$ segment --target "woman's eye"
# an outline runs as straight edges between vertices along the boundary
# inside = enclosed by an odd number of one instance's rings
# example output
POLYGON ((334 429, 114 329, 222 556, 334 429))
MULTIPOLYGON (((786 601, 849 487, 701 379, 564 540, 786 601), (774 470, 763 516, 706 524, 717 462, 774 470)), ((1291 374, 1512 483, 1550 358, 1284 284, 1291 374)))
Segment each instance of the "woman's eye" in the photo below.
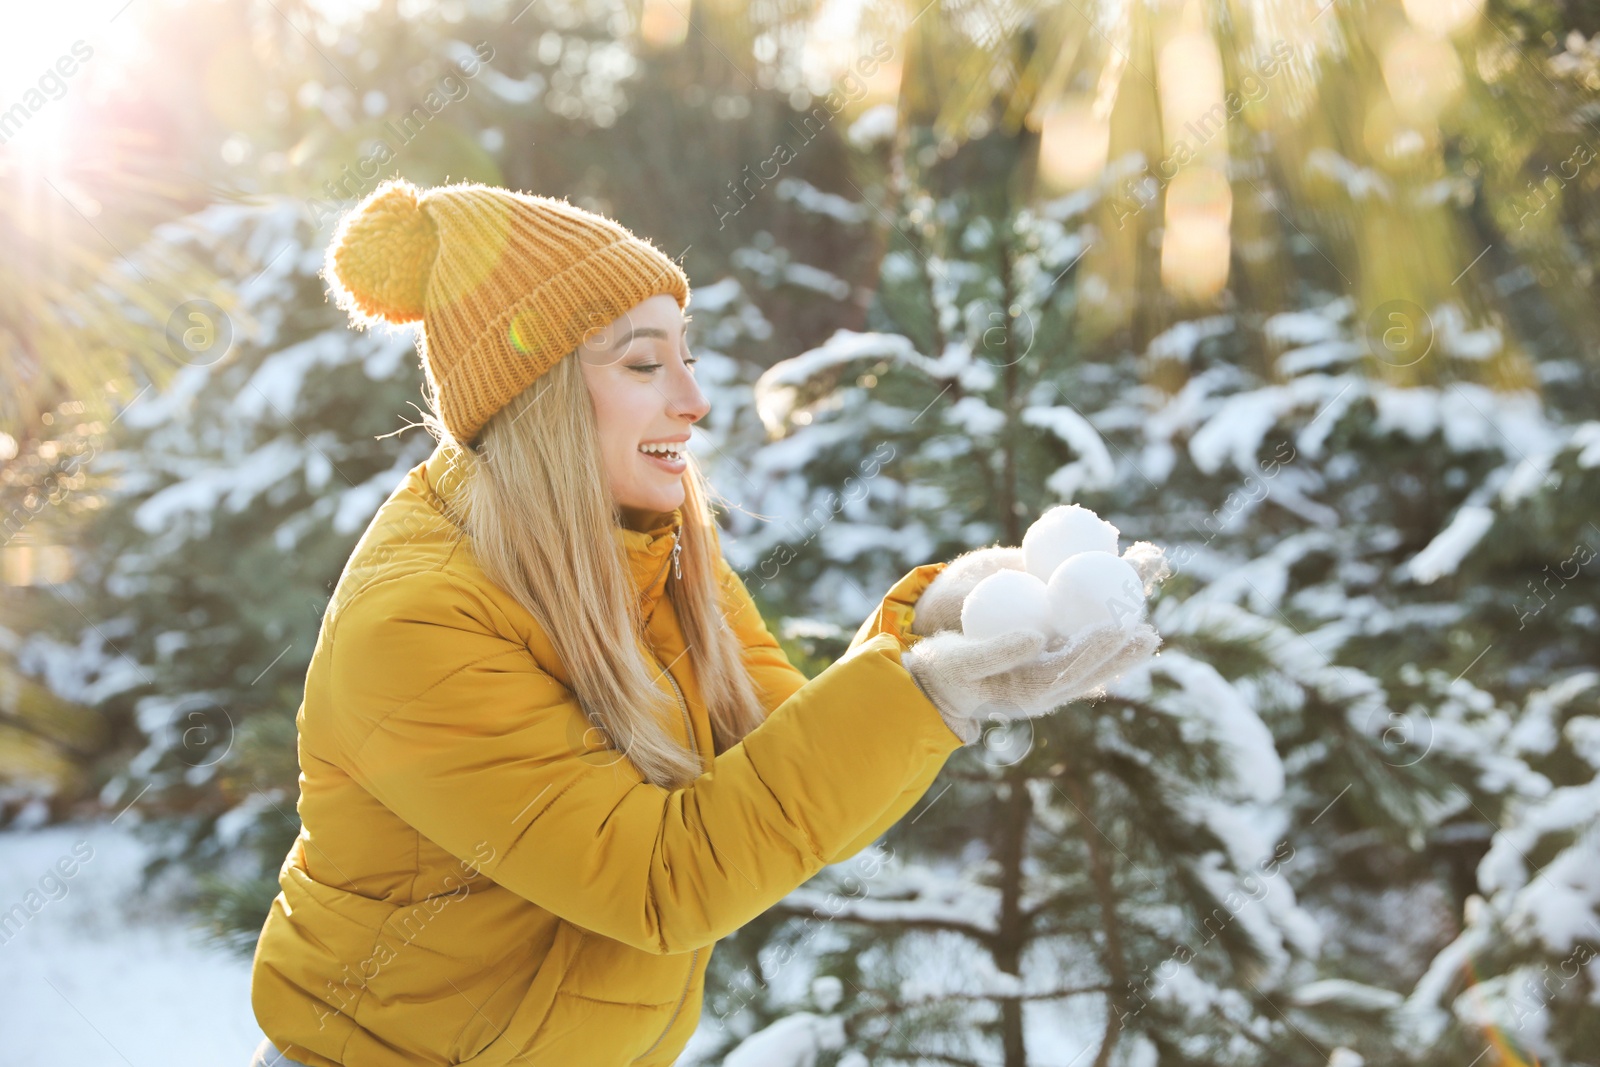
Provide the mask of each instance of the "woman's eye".
MULTIPOLYGON (((629 365, 628 369, 652 373, 663 365, 656 363, 648 363, 646 364, 637 364, 629 365)), ((690 367, 699 362, 699 357, 692 357, 684 360, 685 364, 690 367)))

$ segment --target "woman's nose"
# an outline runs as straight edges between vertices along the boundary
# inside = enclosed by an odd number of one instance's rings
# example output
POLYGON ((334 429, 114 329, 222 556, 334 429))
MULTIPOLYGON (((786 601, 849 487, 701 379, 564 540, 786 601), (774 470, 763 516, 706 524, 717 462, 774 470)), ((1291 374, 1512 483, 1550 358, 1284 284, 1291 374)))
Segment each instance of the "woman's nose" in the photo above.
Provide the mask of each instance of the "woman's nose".
POLYGON ((687 367, 680 365, 674 377, 674 391, 670 399, 672 410, 694 422, 704 417, 709 410, 710 402, 687 367))

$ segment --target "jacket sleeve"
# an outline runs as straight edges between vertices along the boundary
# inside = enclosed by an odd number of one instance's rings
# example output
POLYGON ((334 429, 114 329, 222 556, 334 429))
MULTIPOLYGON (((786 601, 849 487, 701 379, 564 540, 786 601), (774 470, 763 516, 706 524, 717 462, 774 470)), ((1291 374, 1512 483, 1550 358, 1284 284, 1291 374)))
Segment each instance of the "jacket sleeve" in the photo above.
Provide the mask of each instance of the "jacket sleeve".
MULTIPOLYGON (((759 691, 778 696, 765 706, 769 712, 806 682, 805 675, 790 663, 775 637, 770 633, 740 576, 719 556, 718 571, 727 589, 729 621, 744 647, 745 662, 759 691)), ((878 634, 891 634, 903 649, 921 638, 910 633, 914 603, 946 564, 941 562, 915 568, 892 586, 873 615, 861 625, 848 648, 850 653, 878 634)), ((823 859, 830 864, 847 860, 877 840, 915 805, 930 787, 949 755, 941 752, 929 758, 907 784, 904 790, 856 837, 823 859)))
POLYGON ((880 603, 878 610, 861 625, 851 643, 851 649, 881 632, 893 634, 906 649, 921 639, 920 635, 913 634, 910 629, 914 616, 914 605, 934 579, 948 565, 945 561, 915 567, 892 586, 880 603))
POLYGON ((745 583, 723 556, 717 555, 716 574, 722 587, 722 608, 731 628, 740 642, 743 662, 761 698, 764 711, 769 714, 809 681, 805 674, 793 666, 777 640, 767 627, 745 583))
MULTIPOLYGON (((909 630, 914 616, 913 606, 922 593, 947 564, 940 562, 917 567, 894 584, 883 598, 877 611, 862 624, 849 647, 852 651, 882 634, 894 635, 903 651, 922 638, 909 630)), ((853 856, 874 842, 905 815, 927 792, 950 755, 945 753, 925 761, 904 790, 871 826, 837 854, 830 862, 839 862, 853 856)))
POLYGON ((333 635, 330 694, 339 718, 332 735, 341 764, 362 787, 427 838, 464 861, 469 858, 497 883, 582 928, 651 953, 674 954, 709 945, 757 916, 814 875, 904 793, 907 783, 962 744, 899 663, 901 647, 892 635, 879 635, 790 694, 767 719, 691 784, 671 791, 645 781, 631 762, 585 743, 592 729, 571 692, 540 667, 485 591, 466 579, 436 570, 404 576, 369 588, 342 610, 333 635))

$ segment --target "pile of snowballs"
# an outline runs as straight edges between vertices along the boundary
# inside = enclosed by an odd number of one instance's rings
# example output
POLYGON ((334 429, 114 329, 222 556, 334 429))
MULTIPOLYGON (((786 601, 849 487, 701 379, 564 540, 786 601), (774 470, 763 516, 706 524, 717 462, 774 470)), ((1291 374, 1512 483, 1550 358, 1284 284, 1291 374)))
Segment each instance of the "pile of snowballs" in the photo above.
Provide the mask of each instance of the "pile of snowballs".
POLYGON ((1063 638, 1069 641, 1083 631, 1112 622, 1130 628, 1144 619, 1145 609, 1144 585, 1134 567, 1118 555, 1119 530, 1089 509, 1076 504, 1052 507, 1030 526, 1021 543, 1025 570, 1003 569, 981 580, 964 600, 960 614, 963 635, 981 640, 1020 630, 1035 630, 1049 640, 1063 638))

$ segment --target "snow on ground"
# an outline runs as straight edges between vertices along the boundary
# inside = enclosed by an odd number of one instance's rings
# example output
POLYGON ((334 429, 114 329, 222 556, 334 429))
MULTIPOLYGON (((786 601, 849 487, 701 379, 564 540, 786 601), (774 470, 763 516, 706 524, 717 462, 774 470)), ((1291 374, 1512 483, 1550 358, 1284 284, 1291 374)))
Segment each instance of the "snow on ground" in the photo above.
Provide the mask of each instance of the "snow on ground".
POLYGON ((204 944, 202 936, 137 892, 138 872, 149 847, 128 833, 130 817, 119 817, 120 825, 104 821, 0 832, 0 1035, 0 1067, 49 1063, 58 1067, 212 1067, 245 1066, 262 1038, 250 1005, 250 961, 204 944))

